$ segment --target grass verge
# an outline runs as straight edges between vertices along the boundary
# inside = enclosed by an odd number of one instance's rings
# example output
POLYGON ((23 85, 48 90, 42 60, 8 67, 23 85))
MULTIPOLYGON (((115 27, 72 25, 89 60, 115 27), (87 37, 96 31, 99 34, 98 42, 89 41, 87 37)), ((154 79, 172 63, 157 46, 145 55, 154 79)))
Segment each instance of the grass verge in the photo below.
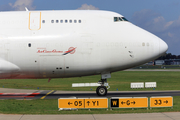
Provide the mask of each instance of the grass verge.
POLYGON ((50 99, 40 100, 0 100, 0 113, 5 114, 112 114, 131 113, 144 113, 163 112, 179 112, 180 110, 180 96, 175 96, 173 101, 174 105, 172 110, 172 108, 158 108, 148 109, 148 110, 145 108, 137 108, 133 110, 131 108, 125 109, 126 108, 120 109, 107 110, 105 109, 91 109, 90 111, 87 109, 80 109, 77 111, 58 111, 58 101, 57 99, 53 99, 49 100, 50 99))
MULTIPOLYGON (((133 82, 157 82, 157 86, 156 90, 179 90, 180 86, 179 82, 180 74, 179 72, 172 71, 119 71, 121 72, 112 73, 112 78, 108 78, 108 82, 111 87, 108 91, 117 91, 115 90, 122 91, 128 91, 132 90, 130 87, 130 83, 133 82)), ((72 88, 72 83, 97 83, 99 79, 100 81, 101 76, 99 75, 93 75, 95 76, 79 77, 73 78, 53 79, 48 84, 48 79, 14 79, 0 80, 0 87, 8 88, 27 89, 32 89, 49 90, 53 90, 72 91, 91 91, 89 90, 95 91, 97 87, 88 87, 72 88)), ((154 90, 151 88, 152 89, 147 89, 143 88, 145 89, 133 89, 134 91, 139 90, 137 91, 141 91, 154 90)))

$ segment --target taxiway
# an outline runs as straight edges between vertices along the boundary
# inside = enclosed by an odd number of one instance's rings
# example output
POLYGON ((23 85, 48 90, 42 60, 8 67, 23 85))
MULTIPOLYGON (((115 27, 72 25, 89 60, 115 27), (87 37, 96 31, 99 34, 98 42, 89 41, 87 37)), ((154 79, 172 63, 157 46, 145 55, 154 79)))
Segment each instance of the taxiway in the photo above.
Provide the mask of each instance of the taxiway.
MULTIPOLYGON (((64 91, 46 90, 34 90, 18 89, 0 88, 0 99, 54 99, 71 97, 82 98, 90 98, 90 97, 94 98, 101 97, 96 95, 95 91, 64 91)), ((180 96, 180 90, 166 91, 159 91, 153 90, 155 91, 108 91, 108 94, 105 96, 109 98, 112 97, 144 97, 161 96, 180 96)))

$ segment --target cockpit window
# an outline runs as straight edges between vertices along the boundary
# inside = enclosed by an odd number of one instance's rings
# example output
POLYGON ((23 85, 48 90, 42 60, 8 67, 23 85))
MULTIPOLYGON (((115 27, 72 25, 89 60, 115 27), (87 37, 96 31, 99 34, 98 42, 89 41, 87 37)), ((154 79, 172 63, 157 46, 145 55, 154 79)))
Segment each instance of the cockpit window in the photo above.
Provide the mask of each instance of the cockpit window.
POLYGON ((121 18, 125 21, 129 21, 124 17, 121 18))
POLYGON ((114 17, 114 22, 123 21, 129 21, 124 17, 114 17))
POLYGON ((123 21, 124 20, 120 17, 119 16, 119 21, 123 21))
POLYGON ((118 18, 119 17, 114 17, 114 22, 119 21, 118 18))

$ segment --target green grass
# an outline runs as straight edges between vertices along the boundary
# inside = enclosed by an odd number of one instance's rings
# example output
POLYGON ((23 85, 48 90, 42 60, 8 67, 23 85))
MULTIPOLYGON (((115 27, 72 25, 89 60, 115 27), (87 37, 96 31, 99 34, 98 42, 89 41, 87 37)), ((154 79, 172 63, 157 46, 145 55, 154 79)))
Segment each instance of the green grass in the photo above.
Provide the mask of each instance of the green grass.
MULTIPOLYGON (((173 112, 180 111, 180 96, 175 96, 174 99, 174 105, 173 109, 169 108, 155 108, 147 110, 148 109, 115 109, 111 111, 112 110, 100 109, 93 109, 90 111, 86 109, 81 109, 77 111, 58 111, 58 106, 57 99, 53 99, 51 100, 47 99, 43 100, 0 100, 0 113, 7 114, 106 114, 129 113, 140 113, 163 112, 173 112)), ((153 90, 151 89, 130 89, 130 83, 133 82, 157 82, 157 86, 156 90, 179 90, 180 88, 180 73, 178 72, 169 72, 141 71, 120 71, 122 72, 117 72, 112 74, 112 78, 108 79, 108 83, 109 83, 111 87, 109 90, 113 91, 120 90, 118 91, 141 90, 153 90)), ((48 79, 36 79, 32 80, 22 79, 18 80, 12 79, 8 80, 0 80, 0 87, 8 88, 29 89, 37 89, 38 86, 40 88, 38 89, 47 90, 51 90, 82 91, 87 90, 87 91, 92 89, 93 91, 97 88, 95 87, 79 88, 73 88, 71 87, 72 83, 85 83, 96 82, 100 79, 100 75, 94 75, 96 76, 81 77, 75 78, 53 79, 52 79, 50 83, 48 83, 48 79)))
MULTIPOLYGON (((157 86, 156 90, 180 90, 180 80, 179 82, 180 76, 180 72, 176 72, 172 71, 173 72, 163 71, 122 71, 120 72, 112 73, 112 77, 108 79, 108 82, 111 88, 110 87, 109 91, 116 91, 118 88, 118 91, 143 90, 141 91, 148 90, 153 90, 152 88, 148 89, 131 89, 130 87, 130 83, 133 82, 157 82, 157 86)), ((57 79, 52 79, 48 84, 48 79, 18 79, 20 80, 14 79, 0 80, 0 87, 8 88, 27 89, 36 89, 38 88, 42 90, 53 90, 72 91, 90 91, 91 89, 92 88, 92 92, 96 90, 96 87, 87 87, 77 88, 72 88, 72 83, 90 83, 97 82, 102 77, 99 75, 93 75, 95 76, 82 77, 57 79)))
POLYGON ((103 109, 91 109, 91 111, 90 111, 87 109, 80 109, 77 111, 58 111, 58 100, 56 99, 48 100, 44 99, 46 100, 0 100, 0 113, 3 114, 111 114, 130 113, 144 113, 163 112, 179 112, 180 110, 180 96, 175 96, 174 98, 173 96, 174 102, 173 110, 172 108, 158 108, 148 109, 148 110, 145 108, 137 108, 133 110, 130 108, 117 109, 117 108, 112 110, 108 109, 109 110, 103 109))

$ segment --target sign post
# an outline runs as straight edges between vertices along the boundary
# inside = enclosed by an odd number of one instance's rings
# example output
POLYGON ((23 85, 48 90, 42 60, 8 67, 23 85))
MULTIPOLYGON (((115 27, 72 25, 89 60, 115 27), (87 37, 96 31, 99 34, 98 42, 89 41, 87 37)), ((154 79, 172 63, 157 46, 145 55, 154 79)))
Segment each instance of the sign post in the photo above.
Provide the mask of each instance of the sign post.
POLYGON ((111 108, 148 108, 148 98, 146 97, 137 97, 131 98, 133 97, 129 97, 125 98, 111 98, 110 102, 111 100, 111 108))
POLYGON ((80 99, 68 98, 64 98, 66 99, 60 98, 62 99, 58 99, 58 108, 84 108, 84 99, 80 99))
POLYGON ((151 97, 150 100, 150 108, 157 107, 173 107, 173 97, 169 96, 170 97, 166 96, 168 97, 151 97))
POLYGON ((58 108, 61 109, 70 109, 74 108, 79 109, 77 108, 81 109, 79 108, 83 109, 86 108, 84 109, 97 108, 108 108, 108 98, 59 98, 58 101, 58 108))
POLYGON ((95 98, 91 98, 89 99, 85 99, 85 108, 108 108, 108 99, 106 98, 97 98, 93 99, 95 98))

